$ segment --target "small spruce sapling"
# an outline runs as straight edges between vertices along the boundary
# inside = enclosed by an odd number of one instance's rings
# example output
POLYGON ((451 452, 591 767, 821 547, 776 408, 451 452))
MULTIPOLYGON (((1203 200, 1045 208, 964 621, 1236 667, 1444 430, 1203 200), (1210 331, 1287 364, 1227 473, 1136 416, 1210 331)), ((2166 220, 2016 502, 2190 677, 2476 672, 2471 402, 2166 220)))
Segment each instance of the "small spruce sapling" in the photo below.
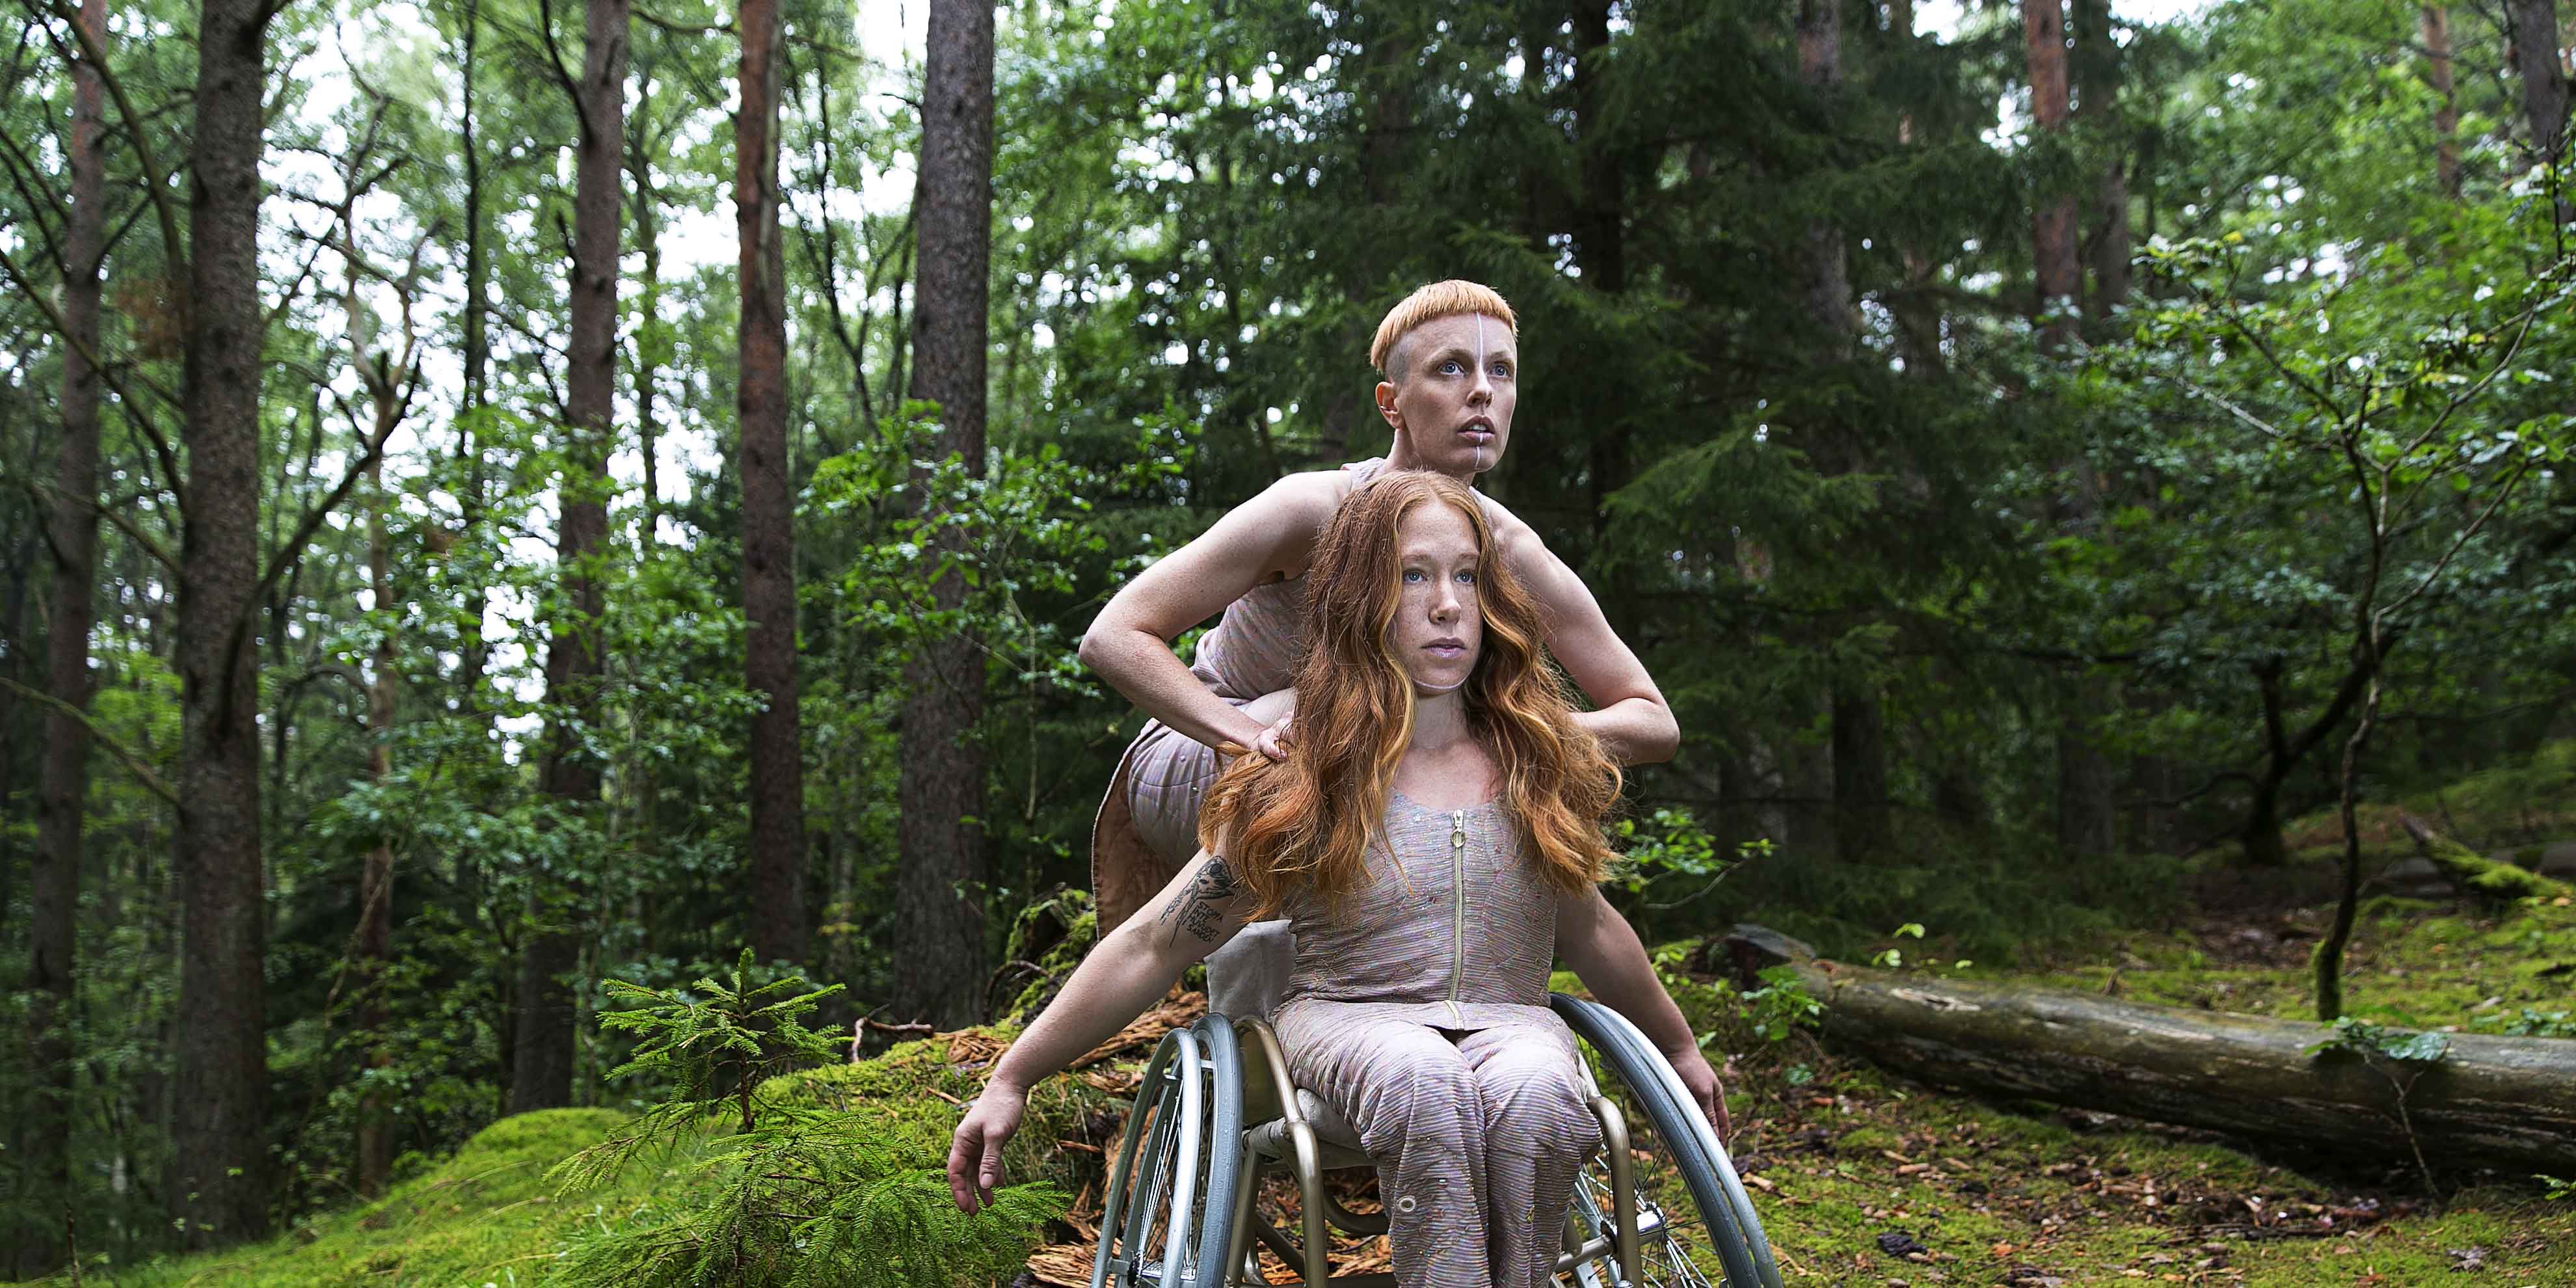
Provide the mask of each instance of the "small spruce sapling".
POLYGON ((1043 1185, 1008 1186, 980 1218, 957 1212, 936 1169, 937 1153, 920 1139, 917 1106, 844 1106, 791 1085, 762 1086, 776 1075, 836 1058, 836 1040, 806 1027, 802 1019, 840 986, 817 989, 793 975, 761 983, 750 952, 724 979, 702 978, 688 990, 651 990, 614 980, 605 987, 631 1008, 601 1015, 602 1025, 645 1035, 635 1057, 611 1076, 656 1073, 672 1082, 674 1094, 598 1144, 561 1162, 548 1174, 562 1192, 597 1187, 637 1159, 674 1160, 703 1140, 703 1151, 666 1174, 673 1180, 565 1250, 559 1278, 565 1283, 630 1288, 810 1285, 852 1288, 989 1283, 1006 1279, 1034 1242, 1041 1225, 1065 1207, 1062 1191, 1043 1185))

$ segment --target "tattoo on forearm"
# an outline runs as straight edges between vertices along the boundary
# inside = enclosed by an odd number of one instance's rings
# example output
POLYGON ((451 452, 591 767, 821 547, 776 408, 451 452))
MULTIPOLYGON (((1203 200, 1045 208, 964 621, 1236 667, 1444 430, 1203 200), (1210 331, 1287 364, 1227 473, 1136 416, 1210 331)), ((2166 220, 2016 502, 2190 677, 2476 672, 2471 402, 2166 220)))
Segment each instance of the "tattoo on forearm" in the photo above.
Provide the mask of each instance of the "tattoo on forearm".
POLYGON ((1223 859, 1213 855, 1181 896, 1165 908, 1158 920, 1171 923, 1172 927, 1167 943, 1175 942, 1180 932, 1186 931, 1203 942, 1214 942, 1224 920, 1219 905, 1229 902, 1242 889, 1223 859))

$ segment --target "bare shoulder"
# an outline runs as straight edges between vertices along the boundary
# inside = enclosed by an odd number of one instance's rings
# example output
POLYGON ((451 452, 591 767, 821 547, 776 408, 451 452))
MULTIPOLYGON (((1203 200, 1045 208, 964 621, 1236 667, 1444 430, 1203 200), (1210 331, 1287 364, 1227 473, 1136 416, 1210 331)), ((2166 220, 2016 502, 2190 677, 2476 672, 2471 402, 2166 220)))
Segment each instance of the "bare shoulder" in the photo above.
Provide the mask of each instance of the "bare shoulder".
POLYGON ((1493 533, 1498 553, 1515 571, 1527 575, 1543 569, 1553 560, 1553 556, 1535 529, 1493 498, 1479 493, 1488 523, 1493 533))
POLYGON ((1231 511, 1210 534, 1223 533, 1223 540, 1261 551, 1260 583, 1274 582, 1302 576, 1317 541, 1351 486, 1342 471, 1303 471, 1283 476, 1262 492, 1231 511))
POLYGON ((1319 533, 1350 492, 1352 484, 1347 470, 1329 469, 1290 473, 1282 476, 1250 504, 1263 505, 1271 518, 1308 520, 1319 533))

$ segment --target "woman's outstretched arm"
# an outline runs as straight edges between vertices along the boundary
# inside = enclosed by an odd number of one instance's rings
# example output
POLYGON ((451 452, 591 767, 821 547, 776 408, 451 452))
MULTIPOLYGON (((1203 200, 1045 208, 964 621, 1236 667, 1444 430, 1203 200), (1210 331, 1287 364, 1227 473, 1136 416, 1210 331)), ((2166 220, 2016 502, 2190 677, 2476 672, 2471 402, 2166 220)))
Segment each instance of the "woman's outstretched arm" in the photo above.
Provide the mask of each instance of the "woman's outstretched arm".
POLYGON ((1075 970, 1051 1005, 1007 1050, 954 1134, 947 1170, 955 1202, 970 1215, 991 1201, 992 1189, 1001 1182, 1001 1149, 1018 1127, 1030 1088, 1115 1034, 1164 994, 1183 971, 1235 935, 1250 904, 1225 861, 1203 849, 1156 897, 1100 941, 1075 970))
POLYGON ((1560 898, 1556 950, 1593 994, 1638 1027, 1655 1044, 1695 1096, 1722 1140, 1732 1134, 1721 1088, 1688 1023, 1654 971, 1652 963, 1632 925, 1611 907, 1597 887, 1560 898))

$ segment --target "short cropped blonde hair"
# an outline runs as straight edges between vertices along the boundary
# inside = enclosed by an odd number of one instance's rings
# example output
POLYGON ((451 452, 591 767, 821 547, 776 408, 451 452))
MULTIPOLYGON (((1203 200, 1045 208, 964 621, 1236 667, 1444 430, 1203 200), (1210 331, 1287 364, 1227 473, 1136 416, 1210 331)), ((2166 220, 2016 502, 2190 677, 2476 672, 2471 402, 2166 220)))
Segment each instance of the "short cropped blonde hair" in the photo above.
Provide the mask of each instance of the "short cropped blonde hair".
POLYGON ((1412 330, 1437 318, 1462 314, 1486 314, 1503 321, 1517 340, 1517 319, 1508 303, 1493 288, 1459 278, 1430 283, 1415 290, 1386 314, 1376 332, 1370 351, 1370 365, 1393 378, 1389 364, 1400 341, 1412 330))

